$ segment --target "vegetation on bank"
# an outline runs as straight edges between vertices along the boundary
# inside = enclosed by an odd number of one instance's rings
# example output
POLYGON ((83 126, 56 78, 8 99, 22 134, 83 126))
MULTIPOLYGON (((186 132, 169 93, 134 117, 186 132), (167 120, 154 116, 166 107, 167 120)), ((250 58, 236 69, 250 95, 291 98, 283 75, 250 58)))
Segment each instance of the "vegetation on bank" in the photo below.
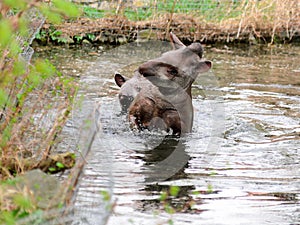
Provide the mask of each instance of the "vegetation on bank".
POLYGON ((140 38, 167 40, 169 31, 173 31, 181 39, 188 42, 197 40, 203 42, 243 42, 255 44, 256 43, 274 43, 291 42, 299 39, 300 35, 300 6, 297 0, 227 0, 223 1, 211 0, 194 1, 190 0, 172 1, 161 1, 134 1, 130 4, 121 2, 120 4, 116 1, 105 1, 109 4, 98 9, 87 6, 82 6, 83 16, 75 20, 66 22, 58 26, 53 26, 46 24, 39 36, 39 40, 45 43, 49 41, 56 43, 71 43, 80 44, 83 40, 87 40, 92 43, 106 43, 115 44, 133 41, 140 38))
POLYGON ((30 46, 32 38, 35 32, 43 22, 44 15, 50 23, 57 24, 67 16, 76 17, 80 14, 76 6, 65 0, 53 0, 51 7, 46 3, 35 0, 3 0, 0 4, 0 87, 0 210, 0 224, 15 224, 17 220, 40 210, 30 196, 34 194, 27 188, 18 186, 14 177, 27 171, 38 168, 48 173, 60 171, 73 166, 75 162, 75 155, 71 153, 59 155, 53 155, 52 149, 56 142, 57 137, 65 123, 71 111, 73 98, 76 91, 75 81, 71 78, 64 76, 52 65, 48 61, 39 59, 34 62, 29 61, 32 53, 30 46))

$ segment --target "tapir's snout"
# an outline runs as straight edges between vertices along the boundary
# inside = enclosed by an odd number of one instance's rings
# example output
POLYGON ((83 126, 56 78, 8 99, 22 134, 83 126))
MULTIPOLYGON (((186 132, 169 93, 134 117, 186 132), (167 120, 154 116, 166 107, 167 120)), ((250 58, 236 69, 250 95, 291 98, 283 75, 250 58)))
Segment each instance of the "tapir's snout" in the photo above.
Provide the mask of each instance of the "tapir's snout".
POLYGON ((121 113, 123 114, 127 113, 129 107, 132 102, 133 102, 134 98, 133 96, 121 95, 119 95, 119 100, 121 107, 121 111, 122 109, 121 113))

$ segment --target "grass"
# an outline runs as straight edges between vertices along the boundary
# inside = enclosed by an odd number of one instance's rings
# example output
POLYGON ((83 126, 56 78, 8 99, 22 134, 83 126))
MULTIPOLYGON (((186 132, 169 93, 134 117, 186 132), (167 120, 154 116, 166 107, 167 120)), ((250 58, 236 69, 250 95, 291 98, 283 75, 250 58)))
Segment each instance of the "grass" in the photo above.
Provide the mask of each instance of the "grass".
MULTIPOLYGON (((98 10, 85 7, 85 16, 93 18, 102 18, 110 16, 116 16, 122 18, 127 18, 128 21, 146 21, 150 23, 156 23, 159 19, 167 21, 178 18, 177 22, 182 23, 183 28, 185 22, 184 18, 180 21, 179 15, 188 16, 194 20, 199 28, 205 27, 205 36, 209 38, 210 35, 216 36, 220 35, 223 39, 227 36, 233 40, 245 38, 246 40, 250 38, 261 39, 265 42, 275 43, 278 40, 291 40, 299 29, 298 21, 300 20, 300 5, 294 0, 200 0, 195 1, 189 0, 174 1, 158 0, 146 1, 148 2, 136 1, 130 4, 117 4, 113 5, 107 10, 98 10)), ((188 32, 197 33, 196 29, 192 27, 188 32)))
POLYGON ((83 7, 83 12, 85 17, 97 19, 98 18, 102 18, 106 16, 107 12, 107 10, 99 10, 92 7, 86 6, 83 7))
POLYGON ((169 1, 161 0, 159 1, 150 1, 149 5, 139 5, 121 6, 121 10, 117 12, 117 5, 112 5, 112 8, 108 10, 100 10, 87 6, 83 6, 84 16, 90 18, 103 18, 110 14, 120 14, 124 16, 128 19, 132 21, 140 21, 145 20, 160 14, 171 13, 181 13, 192 14, 196 16, 205 17, 209 20, 220 20, 226 17, 230 18, 235 17, 241 14, 240 6, 244 4, 244 1, 221 1, 211 0, 195 1, 191 0, 173 1, 169 1))

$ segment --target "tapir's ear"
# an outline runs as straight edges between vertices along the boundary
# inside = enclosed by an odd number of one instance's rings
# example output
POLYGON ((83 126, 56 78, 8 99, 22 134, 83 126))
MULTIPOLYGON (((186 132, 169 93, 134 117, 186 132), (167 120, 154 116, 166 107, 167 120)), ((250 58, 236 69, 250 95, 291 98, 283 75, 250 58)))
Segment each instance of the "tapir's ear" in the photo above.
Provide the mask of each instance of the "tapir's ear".
POLYGON ((203 48, 200 43, 195 42, 188 46, 188 49, 195 53, 201 58, 202 58, 203 52, 203 48))
POLYGON ((208 71, 210 68, 211 70, 212 64, 212 62, 208 60, 204 60, 206 61, 201 61, 198 66, 198 72, 200 73, 204 73, 208 71))
POLYGON ((185 47, 185 45, 180 41, 176 35, 171 32, 170 33, 170 38, 173 49, 178 49, 182 47, 185 47))
POLYGON ((119 73, 115 73, 114 77, 115 81, 116 84, 120 87, 126 82, 126 78, 120 74, 119 73))

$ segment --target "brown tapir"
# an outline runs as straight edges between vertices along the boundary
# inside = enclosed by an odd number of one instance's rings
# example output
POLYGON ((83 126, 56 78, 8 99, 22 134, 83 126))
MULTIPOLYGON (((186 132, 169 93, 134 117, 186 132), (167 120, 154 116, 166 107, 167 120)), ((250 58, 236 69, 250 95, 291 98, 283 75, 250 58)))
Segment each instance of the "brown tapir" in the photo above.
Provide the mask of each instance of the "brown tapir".
MULTIPOLYGON (((198 74, 208 71, 211 67, 212 63, 209 61, 202 60, 203 49, 200 43, 193 43, 186 47, 172 32, 170 35, 172 45, 174 46, 175 50, 169 51, 163 54, 158 58, 149 61, 141 65, 135 73, 135 76, 127 81, 124 79, 121 87, 120 98, 120 103, 123 95, 131 96, 130 103, 128 107, 129 121, 132 127, 139 130, 148 129, 160 129, 177 134, 191 132, 193 120, 193 110, 191 94, 191 86, 198 74), (126 93, 126 89, 130 90, 130 94, 126 93), (127 82, 128 87, 124 88, 127 82)), ((122 83, 116 81, 120 81, 121 75, 115 75, 116 84, 122 83)))

